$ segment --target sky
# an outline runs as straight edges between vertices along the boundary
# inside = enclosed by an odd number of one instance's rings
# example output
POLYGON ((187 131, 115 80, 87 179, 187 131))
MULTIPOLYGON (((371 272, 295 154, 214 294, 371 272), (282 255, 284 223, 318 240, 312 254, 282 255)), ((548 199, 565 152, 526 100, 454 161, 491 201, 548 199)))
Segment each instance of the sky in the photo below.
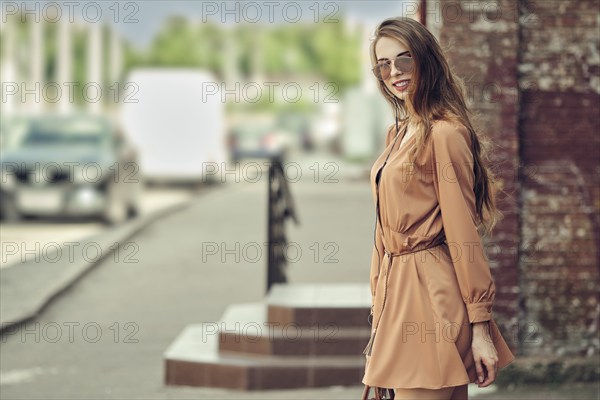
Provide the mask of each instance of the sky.
POLYGON ((298 22, 327 21, 343 15, 351 23, 361 22, 374 28, 377 23, 388 17, 402 15, 405 10, 413 10, 419 0, 387 0, 380 1, 358 0, 296 0, 292 1, 270 0, 216 0, 212 1, 196 0, 111 0, 77 1, 72 0, 58 1, 37 1, 33 0, 17 1, 0 0, 0 13, 9 14, 8 10, 28 11, 26 18, 43 18, 50 22, 59 12, 62 19, 111 23, 122 36, 137 47, 145 47, 149 45, 167 17, 174 15, 181 15, 200 22, 209 20, 227 25, 236 24, 236 16, 241 17, 241 22, 268 24, 293 23, 298 16, 298 22), (240 12, 227 13, 237 8, 240 12))
MULTIPOLYGON (((362 22, 369 25, 374 25, 381 20, 391 16, 399 16, 402 12, 403 2, 398 0, 378 1, 357 0, 345 1, 268 1, 243 1, 239 2, 231 1, 200 1, 196 0, 180 1, 149 0, 135 2, 135 6, 130 5, 125 9, 126 2, 121 2, 121 8, 116 27, 124 37, 137 46, 146 47, 160 28, 165 18, 173 14, 184 15, 194 20, 201 21, 205 20, 220 21, 225 24, 236 24, 235 15, 246 15, 240 20, 252 23, 291 23, 299 16, 301 22, 314 21, 318 9, 318 20, 324 21, 327 16, 333 17, 343 15, 353 22, 362 22), (240 12, 229 14, 225 11, 235 9, 236 3, 240 12), (296 5, 300 5, 300 13, 298 16, 296 5), (244 3, 253 3, 258 6, 249 5, 244 3), (269 13, 272 9, 272 22, 269 13), (261 13, 258 18, 257 10, 261 13), (133 18, 126 18, 129 14, 133 18), (251 22, 255 20, 260 22, 251 22)), ((105 14, 114 19, 115 9, 108 10, 112 3, 110 0, 105 6, 105 14)))
POLYGON ((298 16, 298 22, 309 23, 313 21, 332 21, 335 17, 344 15, 350 23, 360 22, 373 28, 382 20, 389 17, 410 14, 420 0, 382 0, 378 1, 360 0, 295 0, 291 1, 279 0, 143 0, 48 1, 27 0, 23 1, 10 1, 0 0, 0 14, 9 14, 7 10, 29 11, 25 18, 43 18, 51 22, 59 12, 62 19, 111 23, 118 32, 127 40, 138 47, 145 47, 149 45, 167 17, 174 15, 181 15, 200 22, 207 21, 220 22, 227 26, 242 22, 266 24, 294 23, 298 16), (239 10, 228 13, 227 10, 239 10), (240 18, 236 23, 236 16, 240 18))

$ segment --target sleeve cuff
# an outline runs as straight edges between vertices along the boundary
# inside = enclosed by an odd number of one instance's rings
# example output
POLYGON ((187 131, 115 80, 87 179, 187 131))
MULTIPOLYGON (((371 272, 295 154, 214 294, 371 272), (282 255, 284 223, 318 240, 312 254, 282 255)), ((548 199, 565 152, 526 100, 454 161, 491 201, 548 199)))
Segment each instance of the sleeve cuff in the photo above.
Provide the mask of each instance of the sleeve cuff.
POLYGON ((466 304, 467 308, 468 315, 470 323, 475 323, 489 321, 492 317, 492 308, 493 302, 480 302, 478 303, 474 303, 466 304))

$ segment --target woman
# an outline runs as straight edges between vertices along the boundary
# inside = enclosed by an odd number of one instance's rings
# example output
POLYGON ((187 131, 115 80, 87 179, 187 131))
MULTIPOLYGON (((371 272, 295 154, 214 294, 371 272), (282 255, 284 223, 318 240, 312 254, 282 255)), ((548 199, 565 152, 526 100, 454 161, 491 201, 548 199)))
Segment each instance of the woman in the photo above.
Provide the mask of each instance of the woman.
POLYGON ((421 23, 409 18, 389 18, 378 25, 370 50, 374 74, 378 79, 380 91, 396 113, 396 122, 387 133, 386 148, 373 165, 371 179, 376 209, 376 228, 370 275, 372 298, 371 338, 364 352, 367 358, 363 383, 370 386, 395 389, 396 399, 467 399, 467 383, 478 382, 480 388, 494 383, 498 370, 515 360, 491 314, 496 291, 478 229, 482 226, 487 236, 501 213, 495 208, 493 176, 484 164, 488 152, 470 123, 462 84, 451 70, 437 40, 421 23))

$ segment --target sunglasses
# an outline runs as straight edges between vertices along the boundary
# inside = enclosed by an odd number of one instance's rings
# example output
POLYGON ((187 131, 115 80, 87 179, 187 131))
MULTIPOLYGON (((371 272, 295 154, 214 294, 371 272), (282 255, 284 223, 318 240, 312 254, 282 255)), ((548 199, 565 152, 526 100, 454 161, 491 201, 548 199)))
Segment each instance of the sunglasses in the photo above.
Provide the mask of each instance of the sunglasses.
MULTIPOLYGON (((391 60, 386 60, 378 63, 372 69, 373 74, 380 80, 385 80, 389 78, 391 74, 391 60)), ((393 60, 396 69, 401 72, 407 73, 411 72, 414 68, 414 62, 412 57, 403 56, 399 56, 393 60)))

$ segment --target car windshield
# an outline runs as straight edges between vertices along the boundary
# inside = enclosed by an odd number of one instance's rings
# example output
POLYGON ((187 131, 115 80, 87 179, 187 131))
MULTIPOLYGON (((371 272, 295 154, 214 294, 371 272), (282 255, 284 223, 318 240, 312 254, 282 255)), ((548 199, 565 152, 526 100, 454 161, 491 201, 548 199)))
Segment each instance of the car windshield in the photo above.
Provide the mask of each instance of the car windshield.
POLYGON ((260 138, 266 134, 269 130, 271 126, 265 125, 251 125, 247 126, 239 127, 235 132, 240 136, 246 138, 260 138))
POLYGON ((11 149, 18 146, 23 140, 23 138, 27 130, 27 124, 21 119, 3 118, 0 122, 0 144, 2 150, 11 149))
POLYGON ((107 135, 106 125, 101 120, 89 119, 83 119, 63 120, 59 119, 57 120, 38 120, 32 121, 27 132, 23 138, 22 145, 29 146, 64 145, 70 145, 99 146, 105 142, 107 135))

